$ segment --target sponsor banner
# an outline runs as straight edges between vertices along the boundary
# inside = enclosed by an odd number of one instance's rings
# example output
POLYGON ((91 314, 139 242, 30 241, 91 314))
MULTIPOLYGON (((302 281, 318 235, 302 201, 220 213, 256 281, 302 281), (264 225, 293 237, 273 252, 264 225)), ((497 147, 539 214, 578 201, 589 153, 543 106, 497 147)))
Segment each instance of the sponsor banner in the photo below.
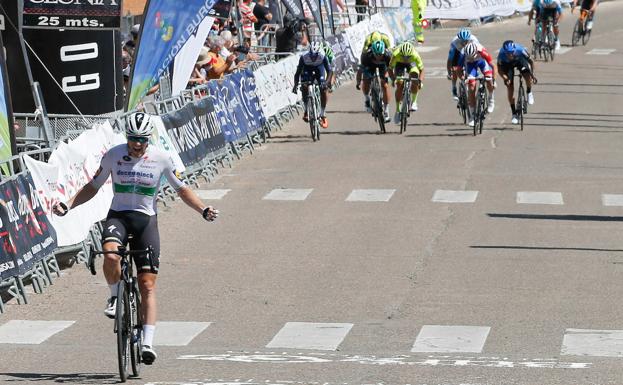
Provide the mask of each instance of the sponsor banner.
POLYGON ((55 229, 51 225, 47 218, 34 186, 33 179, 28 175, 20 174, 14 179, 0 185, 0 281, 12 276, 25 273, 31 269, 35 263, 53 252, 57 245, 55 229))
POLYGON ((369 29, 370 33, 374 31, 379 31, 389 36, 392 48, 395 44, 396 40, 394 37, 394 34, 385 19, 381 13, 374 14, 369 20, 369 29))
POLYGON ((223 81, 209 81, 207 89, 208 97, 211 98, 216 111, 218 121, 220 122, 222 131, 226 142, 228 143, 236 141, 242 134, 237 119, 237 117, 229 107, 230 101, 226 100, 226 95, 229 95, 229 90, 223 81))
POLYGON ((410 9, 394 9, 383 13, 383 16, 389 28, 392 30, 396 43, 412 39, 414 35, 412 23, 412 13, 410 9))
POLYGON ((321 0, 321 3, 323 3, 325 8, 326 15, 330 29, 331 29, 330 33, 334 35, 335 33, 335 22, 333 12, 334 14, 333 1, 321 0))
POLYGON ((172 79, 172 95, 178 95, 181 91, 185 89, 192 74, 197 59, 214 22, 214 17, 205 17, 193 35, 186 42, 175 58, 174 63, 174 67, 172 79))
POLYGON ((218 118, 217 112, 211 97, 205 97, 205 98, 195 101, 191 104, 193 113, 201 130, 207 130, 206 134, 209 138, 208 143, 208 152, 215 152, 223 148, 226 144, 225 137, 222 131, 218 118))
POLYGON ((84 131, 78 138, 67 143, 61 142, 57 148, 52 153, 47 163, 38 161, 26 156, 24 158, 27 167, 30 172, 44 211, 57 234, 58 246, 64 246, 73 245, 81 242, 87 237, 92 224, 105 218, 111 204, 113 195, 112 186, 110 178, 100 189, 95 197, 85 203, 70 210, 67 215, 60 217, 53 214, 51 208, 57 202, 66 202, 76 194, 85 184, 89 183, 100 165, 101 159, 108 149, 118 144, 126 142, 124 135, 114 132, 109 122, 105 122, 101 124, 95 124, 92 129, 84 131))
POLYGON ((271 117, 278 113, 280 110, 296 103, 301 99, 300 93, 295 94, 291 92, 294 85, 293 81, 300 56, 293 55, 276 63, 263 66, 254 72, 256 87, 256 94, 261 108, 265 117, 271 117))
POLYGON ((193 112, 193 108, 192 104, 188 104, 178 110, 160 116, 175 149, 179 155, 183 163, 187 167, 204 159, 210 151, 210 135, 209 130, 205 127, 200 126, 193 112))
POLYGON ((160 77, 168 68, 188 39, 192 37, 198 26, 208 15, 217 0, 150 0, 146 7, 144 21, 141 27, 136 55, 133 64, 129 89, 130 89, 126 110, 133 110, 147 93, 150 88, 158 82, 160 77))
POLYGON ((209 11, 209 15, 216 18, 224 19, 228 19, 230 15, 232 4, 232 0, 217 0, 212 9, 209 11))
POLYGON ((334 53, 333 69, 338 77, 340 75, 346 70, 345 54, 339 41, 337 36, 327 36, 326 41, 331 47, 334 53))
POLYGON ((524 12, 531 10, 532 2, 528 0, 428 0, 427 6, 423 14, 424 18, 459 19, 476 19, 493 16, 510 16, 517 11, 524 12))
POLYGON ((87 29, 120 28, 121 4, 123 0, 89 0, 85 1, 77 0, 23 0, 24 4, 23 11, 23 26, 26 28, 81 29, 87 29))
POLYGON ((324 37, 325 35, 324 26, 322 18, 319 0, 305 0, 308 7, 317 25, 320 30, 321 35, 324 37))
POLYGON ((257 95, 255 79, 252 72, 247 68, 245 71, 239 72, 230 77, 237 91, 241 103, 242 109, 247 119, 249 130, 249 132, 260 130, 265 122, 265 118, 259 103, 257 95))
POLYGON ((355 55, 345 34, 346 33, 341 33, 336 37, 341 47, 343 53, 343 57, 345 66, 352 67, 356 69, 360 57, 355 55))
POLYGON ((150 139, 150 144, 156 146, 169 154, 177 171, 181 172, 185 172, 185 167, 180 157, 175 148, 171 139, 168 134, 160 116, 152 115, 151 119, 154 126, 154 130, 150 139))
POLYGON ((303 5, 301 0, 281 0, 290 15, 295 19, 302 19, 305 17, 304 12, 303 5))
MULTIPOLYGON (((4 160, 9 159, 12 155, 17 153, 15 145, 15 136, 12 121, 13 123, 12 107, 10 95, 9 82, 7 75, 6 63, 3 49, 0 49, 0 160, 4 160)), ((8 163, 1 163, 0 167, 4 176, 10 176, 10 169, 8 163)), ((1 36, 0 38, 0 47, 3 47, 1 36)))
MULTIPOLYGON (((349 28, 344 31, 345 36, 350 46, 351 51, 358 54, 362 51, 365 39, 369 32, 369 20, 364 20, 349 28)), ((357 55, 355 62, 357 62, 359 58, 357 55)))

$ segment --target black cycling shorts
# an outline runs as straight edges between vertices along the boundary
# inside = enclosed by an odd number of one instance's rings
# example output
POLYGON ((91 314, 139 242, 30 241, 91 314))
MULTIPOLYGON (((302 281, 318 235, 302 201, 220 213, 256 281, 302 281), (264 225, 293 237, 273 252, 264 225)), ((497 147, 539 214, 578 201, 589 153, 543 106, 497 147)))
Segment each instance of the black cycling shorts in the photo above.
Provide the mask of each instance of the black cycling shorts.
POLYGON ((590 10, 592 7, 595 1, 599 1, 597 0, 583 0, 581 4, 581 9, 584 10, 590 10))
POLYGON ((141 250, 151 246, 153 250, 150 264, 150 259, 147 253, 133 255, 134 262, 138 273, 145 272, 158 273, 159 267, 160 242, 156 215, 151 216, 137 211, 116 211, 110 210, 104 225, 104 230, 102 236, 102 243, 113 242, 123 245, 128 244, 128 237, 131 233, 132 237, 129 242, 131 250, 141 250))
POLYGON ((531 73, 530 65, 527 59, 523 56, 519 57, 521 58, 516 59, 511 62, 507 63, 502 63, 498 66, 498 70, 500 74, 506 74, 509 78, 511 82, 514 82, 514 68, 518 69, 521 74, 531 73))

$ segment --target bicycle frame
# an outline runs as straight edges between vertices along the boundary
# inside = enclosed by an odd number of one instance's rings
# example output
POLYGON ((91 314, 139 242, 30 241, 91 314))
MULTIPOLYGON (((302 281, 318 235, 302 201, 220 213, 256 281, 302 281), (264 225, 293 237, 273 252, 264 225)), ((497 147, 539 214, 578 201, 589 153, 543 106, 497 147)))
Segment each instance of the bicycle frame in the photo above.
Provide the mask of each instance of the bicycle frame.
POLYGON ((396 82, 402 82, 402 94, 400 116, 400 132, 401 134, 406 131, 407 120, 410 115, 411 93, 411 81, 412 81, 410 76, 396 76, 396 82))
POLYGON ((380 76, 378 67, 377 66, 374 77, 372 79, 370 88, 371 98, 372 115, 378 123, 381 133, 386 133, 385 124, 383 95, 382 82, 380 76))
POLYGON ((301 83, 301 91, 306 86, 307 94, 307 99, 305 102, 307 106, 308 120, 309 120, 310 128, 311 135, 314 142, 319 140, 320 130, 320 111, 321 107, 320 94, 320 88, 316 80, 311 82, 307 81, 301 83))

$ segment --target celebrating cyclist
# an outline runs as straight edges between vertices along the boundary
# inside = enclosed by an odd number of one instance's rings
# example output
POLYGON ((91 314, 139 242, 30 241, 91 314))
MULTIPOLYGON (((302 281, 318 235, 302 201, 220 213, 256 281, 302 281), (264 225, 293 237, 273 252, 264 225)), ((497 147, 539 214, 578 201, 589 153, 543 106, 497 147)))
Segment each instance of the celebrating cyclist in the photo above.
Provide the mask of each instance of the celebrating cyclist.
POLYGON ((364 44, 362 50, 362 54, 366 53, 371 47, 374 42, 378 41, 382 41, 385 45, 386 49, 391 49, 391 42, 390 37, 386 34, 377 30, 369 34, 364 41, 364 44))
POLYGON ((514 92, 514 69, 517 68, 524 79, 526 84, 528 104, 534 104, 534 98, 532 90, 534 63, 527 50, 521 45, 510 40, 506 40, 503 44, 499 52, 497 59, 498 72, 507 88, 507 95, 510 105, 512 113, 512 124, 518 124, 519 120, 517 116, 516 106, 514 92))
MULTIPOLYGON (((297 92, 300 79, 304 82, 316 80, 321 90, 321 100, 320 123, 322 128, 328 128, 328 121, 325 114, 325 110, 328 99, 328 90, 331 86, 332 70, 328 60, 323 51, 321 42, 315 41, 310 43, 308 52, 301 56, 294 77, 294 84, 293 93, 297 92)), ((307 88, 303 86, 302 93, 305 110, 303 120, 308 123, 307 99, 308 95, 307 88)))
POLYGON ((476 101, 475 95, 476 91, 476 81, 479 71, 485 78, 489 96, 487 112, 490 113, 494 111, 494 68, 491 55, 487 51, 482 45, 474 43, 468 43, 464 49, 464 68, 468 83, 468 101, 470 116, 469 126, 473 127, 475 123, 474 120, 474 113, 476 101))
MULTIPOLYGON (((596 10, 600 0, 581 0, 581 10, 588 11, 588 20, 586 26, 586 30, 591 30, 593 25, 593 21, 596 10)), ((575 8, 580 0, 574 0, 572 5, 571 12, 573 13, 575 8)))
POLYGON ((390 92, 387 80, 387 72, 392 56, 391 52, 386 47, 385 43, 381 40, 376 40, 366 52, 361 55, 359 68, 356 77, 356 88, 362 90, 365 98, 365 107, 368 112, 371 112, 370 97, 370 88, 371 80, 375 75, 376 69, 378 69, 381 79, 381 83, 384 107, 384 119, 386 123, 390 121, 388 110, 388 106, 390 98, 390 92), (361 86, 363 76, 363 86, 361 86))
POLYGON ((398 124, 400 120, 401 103, 404 85, 402 81, 396 82, 396 77, 403 76, 406 72, 412 80, 410 90, 412 98, 412 103, 410 107, 410 111, 417 111, 417 95, 422 86, 421 82, 424 80, 424 66, 421 58, 414 45, 409 42, 404 42, 394 48, 388 69, 390 77, 396 84, 396 90, 395 94, 396 102, 396 111, 394 117, 394 123, 398 124))
MULTIPOLYGON (((154 253, 150 257, 147 253, 133 256, 137 268, 138 280, 143 305, 143 336, 142 361, 148 365, 152 364, 157 356, 152 346, 156 322, 156 280, 159 268, 159 255, 160 243, 156 212, 157 208, 156 200, 162 176, 176 190, 179 197, 190 207, 201 214, 205 220, 212 221, 218 216, 218 211, 210 206, 206 206, 194 192, 177 177, 171 158, 166 152, 149 145, 148 141, 153 131, 153 124, 148 114, 138 112, 128 116, 126 127, 127 142, 111 148, 104 154, 99 168, 91 181, 66 203, 56 203, 52 211, 57 215, 63 216, 70 210, 88 201, 94 196, 111 175, 114 195, 104 226, 103 238, 103 251, 116 252, 120 246, 127 244, 129 234, 133 235, 130 244, 131 248, 137 250, 152 248, 154 253)), ((105 254, 103 269, 106 280, 110 288, 110 297, 104 312, 110 319, 115 317, 118 287, 121 275, 120 256, 112 254, 105 254)))
MULTIPOLYGON (((529 14, 528 23, 529 26, 535 13, 536 14, 535 23, 539 23, 541 28, 541 34, 545 33, 546 22, 550 17, 553 22, 553 27, 555 38, 555 49, 560 50, 559 31, 559 21, 562 15, 562 8, 559 0, 534 0, 532 8, 529 14)), ((535 36, 535 40, 542 41, 542 36, 535 36)))
POLYGON ((471 34, 470 30, 466 28, 461 28, 451 42, 447 62, 447 68, 448 78, 452 80, 452 95, 454 100, 458 100, 457 89, 456 87, 457 79, 462 78, 462 65, 459 64, 463 62, 463 51, 465 46, 470 43, 480 44, 478 40, 475 36, 471 34))

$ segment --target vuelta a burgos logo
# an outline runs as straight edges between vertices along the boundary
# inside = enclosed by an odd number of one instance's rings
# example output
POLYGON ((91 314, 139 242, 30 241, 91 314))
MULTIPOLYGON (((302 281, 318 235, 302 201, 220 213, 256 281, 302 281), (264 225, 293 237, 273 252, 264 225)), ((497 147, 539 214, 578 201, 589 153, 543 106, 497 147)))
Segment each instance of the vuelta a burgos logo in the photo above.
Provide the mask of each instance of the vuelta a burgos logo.
POLYGON ((174 28, 167 20, 163 18, 160 12, 156 12, 155 27, 161 31, 161 36, 162 40, 166 42, 170 41, 173 35, 174 28))

